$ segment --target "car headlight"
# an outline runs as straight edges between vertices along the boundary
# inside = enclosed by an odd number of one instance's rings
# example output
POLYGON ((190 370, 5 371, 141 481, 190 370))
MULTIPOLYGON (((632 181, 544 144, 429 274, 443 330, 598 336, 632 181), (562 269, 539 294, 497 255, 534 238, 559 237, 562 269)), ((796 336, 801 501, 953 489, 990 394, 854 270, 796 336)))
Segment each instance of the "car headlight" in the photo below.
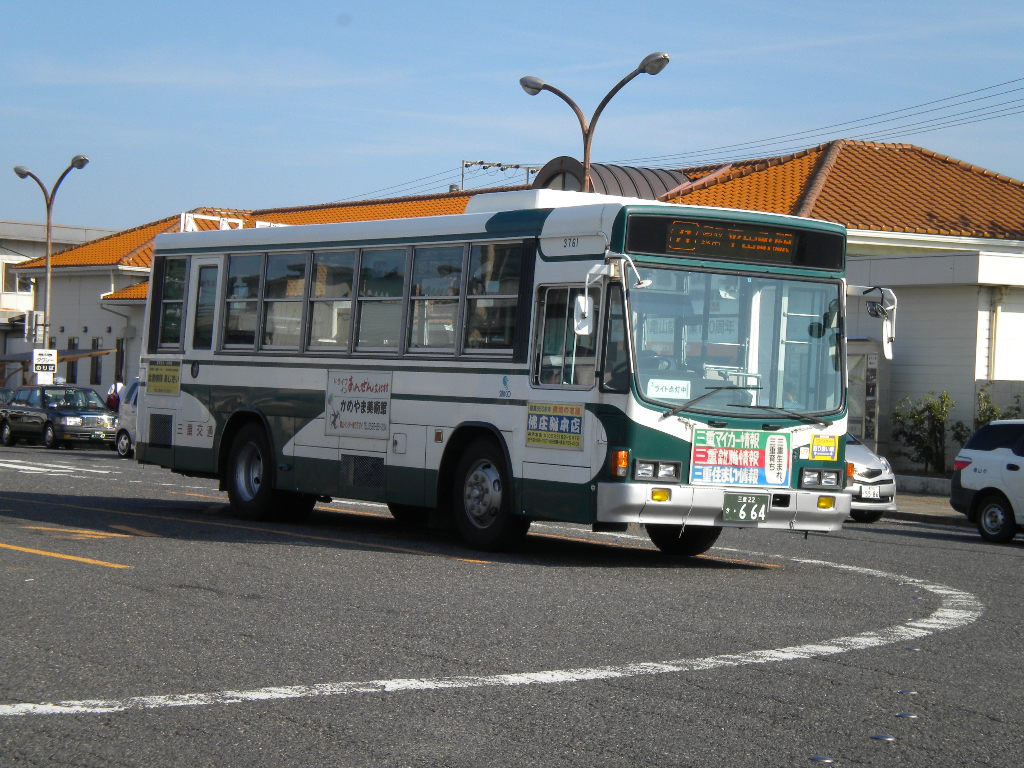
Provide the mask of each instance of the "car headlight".
POLYGON ((82 422, 82 416, 63 416, 59 419, 61 423, 66 426, 81 426, 82 422))

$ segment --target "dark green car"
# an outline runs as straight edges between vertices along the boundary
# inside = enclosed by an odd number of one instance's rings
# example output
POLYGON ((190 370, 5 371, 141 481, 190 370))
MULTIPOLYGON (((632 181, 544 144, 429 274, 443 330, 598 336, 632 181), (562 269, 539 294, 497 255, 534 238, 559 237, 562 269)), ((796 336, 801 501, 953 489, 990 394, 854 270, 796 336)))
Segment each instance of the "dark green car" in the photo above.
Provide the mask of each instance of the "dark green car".
POLYGON ((107 407, 102 398, 92 388, 70 385, 37 385, 18 388, 9 402, 0 407, 0 442, 9 447, 21 440, 42 444, 50 449, 63 445, 69 449, 77 445, 114 446, 117 430, 117 415, 107 407))

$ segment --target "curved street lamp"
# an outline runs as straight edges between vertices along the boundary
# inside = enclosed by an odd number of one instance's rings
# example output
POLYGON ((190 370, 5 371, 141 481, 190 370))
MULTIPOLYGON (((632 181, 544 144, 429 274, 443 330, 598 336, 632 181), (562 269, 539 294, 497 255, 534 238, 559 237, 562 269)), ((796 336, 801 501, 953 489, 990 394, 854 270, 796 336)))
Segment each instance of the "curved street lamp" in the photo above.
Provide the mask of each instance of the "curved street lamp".
POLYGON ((52 248, 52 208, 57 191, 65 177, 74 169, 82 169, 89 163, 89 157, 80 154, 73 157, 68 166, 59 177, 51 190, 47 190, 46 186, 34 173, 24 166, 16 166, 13 170, 18 177, 23 179, 27 177, 32 178, 37 184, 43 193, 46 209, 46 291, 44 325, 44 331, 41 346, 45 347, 48 342, 50 325, 51 309, 51 296, 52 272, 51 268, 52 248))
POLYGON ((544 90, 551 92, 568 104, 579 120, 584 142, 583 163, 584 169, 583 192, 589 192, 591 187, 590 176, 590 155, 594 129, 601 113, 612 97, 637 75, 644 73, 651 75, 658 75, 670 61, 669 55, 663 52, 656 52, 648 55, 642 60, 638 67, 626 76, 605 95, 588 122, 579 106, 564 92, 536 77, 527 76, 520 79, 520 85, 528 95, 536 95, 544 90))

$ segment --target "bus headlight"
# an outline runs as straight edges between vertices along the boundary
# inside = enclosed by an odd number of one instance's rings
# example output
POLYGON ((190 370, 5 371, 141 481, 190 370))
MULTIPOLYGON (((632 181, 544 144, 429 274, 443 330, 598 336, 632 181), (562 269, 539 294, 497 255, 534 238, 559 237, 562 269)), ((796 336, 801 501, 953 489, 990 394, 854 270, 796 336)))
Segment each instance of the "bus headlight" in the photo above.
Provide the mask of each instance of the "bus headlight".
POLYGON ((800 487, 805 488, 840 488, 840 470, 823 470, 806 468, 801 471, 800 487))
POLYGON ((680 462, 668 461, 636 460, 634 472, 634 480, 656 480, 678 482, 681 476, 681 466, 680 462))

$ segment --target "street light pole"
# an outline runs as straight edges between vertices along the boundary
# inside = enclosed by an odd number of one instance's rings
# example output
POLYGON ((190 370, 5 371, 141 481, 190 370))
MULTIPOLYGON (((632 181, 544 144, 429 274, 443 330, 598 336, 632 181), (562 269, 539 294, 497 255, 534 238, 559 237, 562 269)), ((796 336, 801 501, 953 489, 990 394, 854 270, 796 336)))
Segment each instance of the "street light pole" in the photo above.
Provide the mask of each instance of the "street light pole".
POLYGON ((23 179, 29 176, 36 182, 43 194, 46 208, 46 277, 45 281, 46 291, 43 340, 39 345, 43 347, 48 343, 51 313, 52 277, 52 208, 57 191, 65 177, 74 169, 82 169, 88 164, 89 158, 84 155, 76 155, 71 160, 68 166, 59 177, 51 190, 47 190, 46 186, 34 173, 24 166, 16 166, 13 170, 18 177, 23 179))
POLYGON ((544 90, 551 92, 570 106, 579 121, 584 141, 583 162, 584 169, 583 192, 591 191, 590 169, 591 165, 590 158, 593 135, 596 124, 602 112, 611 99, 629 82, 638 75, 642 73, 653 75, 659 74, 669 62, 670 58, 668 54, 661 52, 650 53, 643 59, 638 67, 625 77, 609 91, 598 105, 589 122, 580 108, 567 94, 536 77, 527 76, 520 79, 520 85, 528 95, 535 95, 544 90))

